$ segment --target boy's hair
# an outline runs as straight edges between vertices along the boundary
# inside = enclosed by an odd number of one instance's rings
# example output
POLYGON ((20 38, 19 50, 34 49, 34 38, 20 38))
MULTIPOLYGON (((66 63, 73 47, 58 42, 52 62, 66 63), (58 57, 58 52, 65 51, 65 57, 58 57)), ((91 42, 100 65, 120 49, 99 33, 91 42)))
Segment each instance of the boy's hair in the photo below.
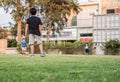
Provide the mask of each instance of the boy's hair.
POLYGON ((31 8, 30 11, 31 15, 35 15, 37 11, 36 8, 31 8))

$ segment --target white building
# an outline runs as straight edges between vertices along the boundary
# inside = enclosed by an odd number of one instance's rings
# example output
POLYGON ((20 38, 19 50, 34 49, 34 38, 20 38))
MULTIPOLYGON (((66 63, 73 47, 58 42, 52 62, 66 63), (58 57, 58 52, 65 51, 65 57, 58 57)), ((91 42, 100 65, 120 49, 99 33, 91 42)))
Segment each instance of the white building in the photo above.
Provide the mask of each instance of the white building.
MULTIPOLYGON (((52 34, 52 30, 50 34, 50 39, 48 40, 53 41, 59 41, 57 42, 62 41, 76 41, 77 39, 77 28, 63 28, 65 29, 61 30, 59 34, 55 32, 54 37, 52 34)), ((43 41, 46 41, 46 37, 47 31, 43 31, 42 35, 43 33, 43 41)))
POLYGON ((104 54, 104 53, 101 48, 102 44, 107 41, 112 40, 119 40, 120 42, 120 14, 107 14, 103 15, 95 15, 93 18, 93 22, 94 20, 93 25, 93 42, 97 49, 98 50, 100 51, 97 51, 97 54, 104 54))

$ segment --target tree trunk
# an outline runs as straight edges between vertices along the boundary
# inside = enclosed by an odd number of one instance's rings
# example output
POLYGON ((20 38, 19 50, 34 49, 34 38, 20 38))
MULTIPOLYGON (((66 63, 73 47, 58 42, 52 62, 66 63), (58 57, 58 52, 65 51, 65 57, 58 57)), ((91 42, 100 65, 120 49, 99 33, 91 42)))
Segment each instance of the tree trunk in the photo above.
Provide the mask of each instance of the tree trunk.
POLYGON ((19 17, 18 21, 17 32, 17 40, 18 44, 21 44, 21 29, 22 17, 19 17))
MULTIPOLYGON (((18 43, 16 44, 21 44, 21 27, 22 21, 22 17, 23 16, 19 15, 17 23, 18 23, 17 30, 17 41, 18 43)), ((21 8, 20 7, 21 3, 20 5, 20 0, 18 0, 17 3, 17 8, 21 8)))
POLYGON ((46 42, 49 42, 50 35, 51 29, 52 31, 52 27, 49 27, 47 31, 47 33, 46 40, 47 38, 46 42))

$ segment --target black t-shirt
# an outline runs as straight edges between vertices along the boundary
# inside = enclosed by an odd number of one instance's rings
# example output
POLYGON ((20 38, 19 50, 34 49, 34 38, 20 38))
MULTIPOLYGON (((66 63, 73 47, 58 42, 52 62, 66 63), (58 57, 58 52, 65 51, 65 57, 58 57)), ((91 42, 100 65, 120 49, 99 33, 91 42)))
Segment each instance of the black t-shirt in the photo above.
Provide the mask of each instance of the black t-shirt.
POLYGON ((33 34, 38 35, 40 36, 39 27, 39 25, 42 25, 41 19, 39 17, 35 16, 32 16, 27 19, 27 23, 29 26, 29 34, 33 34))

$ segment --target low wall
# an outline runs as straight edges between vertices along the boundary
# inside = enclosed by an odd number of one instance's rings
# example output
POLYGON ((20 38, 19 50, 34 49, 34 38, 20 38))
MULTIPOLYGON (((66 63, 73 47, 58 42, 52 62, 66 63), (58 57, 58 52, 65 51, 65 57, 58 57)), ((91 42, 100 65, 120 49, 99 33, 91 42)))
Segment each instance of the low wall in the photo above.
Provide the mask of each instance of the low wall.
POLYGON ((79 50, 75 50, 75 51, 69 48, 66 48, 62 50, 58 49, 49 49, 46 51, 44 51, 48 54, 74 54, 78 55, 85 54, 84 51, 79 50))
POLYGON ((0 53, 5 54, 6 53, 7 45, 7 40, 5 39, 0 39, 0 53))

